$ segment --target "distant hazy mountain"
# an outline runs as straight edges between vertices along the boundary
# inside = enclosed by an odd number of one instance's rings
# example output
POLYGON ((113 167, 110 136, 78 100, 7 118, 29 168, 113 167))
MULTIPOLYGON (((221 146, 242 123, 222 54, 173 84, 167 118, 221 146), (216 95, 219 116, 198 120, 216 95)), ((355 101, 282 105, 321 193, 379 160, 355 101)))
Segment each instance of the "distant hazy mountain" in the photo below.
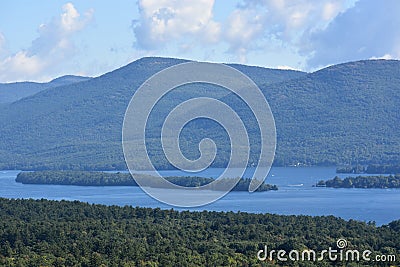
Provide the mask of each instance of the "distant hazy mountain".
MULTIPOLYGON (((239 65, 231 65, 252 78, 261 88, 270 104, 275 117, 278 139, 276 159, 275 163, 279 165, 307 164, 312 165, 327 165, 351 163, 400 162, 400 137, 398 133, 400 115, 398 111, 400 104, 400 61, 375 60, 354 62, 337 65, 309 74, 302 72, 270 69, 239 65)), ((140 84, 153 74, 167 67, 183 62, 185 60, 164 58, 144 58, 99 77, 78 83, 69 84, 49 89, 0 108, 0 168, 35 169, 121 169, 125 167, 121 143, 121 130, 124 113, 131 97, 140 84)), ((209 122, 197 121, 181 137, 191 145, 184 148, 190 158, 198 156, 197 145, 199 140, 207 135, 220 143, 220 158, 216 160, 215 166, 224 166, 229 154, 225 136, 215 131, 219 127, 209 122)), ((212 97, 220 98, 221 93, 213 87, 201 86, 192 86, 170 96, 157 111, 162 115, 175 103, 196 96, 206 95, 212 97)), ((161 116, 156 116, 149 130, 150 144, 157 152, 160 146, 155 144, 161 125, 161 116)), ((246 108, 240 105, 233 105, 249 127, 251 138, 256 137, 257 133, 252 130, 254 121, 246 108)), ((164 157, 154 152, 155 164, 161 168, 168 167, 164 157)), ((235 103, 235 99, 229 96, 221 99, 229 104, 235 103)), ((256 152, 260 142, 256 141, 252 143, 256 152)), ((251 161, 255 161, 256 157, 252 154, 251 161)))
POLYGON ((89 77, 83 77, 79 76, 67 75, 68 76, 63 76, 55 79, 47 83, 24 82, 10 83, 0 83, 0 104, 11 103, 28 96, 34 95, 35 94, 46 89, 59 86, 71 84, 83 81, 90 79, 89 77))

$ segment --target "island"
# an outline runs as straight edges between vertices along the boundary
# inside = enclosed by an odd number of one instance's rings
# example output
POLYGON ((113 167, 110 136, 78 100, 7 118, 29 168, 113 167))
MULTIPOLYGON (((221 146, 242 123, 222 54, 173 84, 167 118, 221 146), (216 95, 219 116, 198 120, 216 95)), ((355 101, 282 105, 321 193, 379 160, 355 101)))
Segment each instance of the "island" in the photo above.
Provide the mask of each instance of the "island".
MULTIPOLYGON (((117 173, 109 172, 79 171, 35 171, 33 172, 22 172, 17 175, 16 182, 24 184, 41 184, 64 185, 89 186, 139 186, 129 173, 115 172, 117 173)), ((165 179, 176 185, 188 187, 200 187, 216 180, 214 178, 179 176, 164 177, 165 179)), ((248 191, 251 179, 247 178, 241 178, 232 191, 248 191)), ((164 187, 158 183, 155 176, 144 174, 133 174, 148 179, 148 186, 159 188, 164 187)), ((262 183, 260 187, 255 191, 258 192, 274 190, 278 190, 278 186, 262 183)), ((217 191, 226 189, 223 186, 223 181, 228 181, 229 178, 223 178, 220 183, 216 184, 212 189, 217 191)))
POLYGON ((345 188, 379 188, 383 189, 388 188, 400 188, 400 175, 394 175, 384 176, 365 176, 349 177, 342 179, 337 176, 333 179, 325 181, 321 180, 315 185, 318 187, 322 187, 345 188))

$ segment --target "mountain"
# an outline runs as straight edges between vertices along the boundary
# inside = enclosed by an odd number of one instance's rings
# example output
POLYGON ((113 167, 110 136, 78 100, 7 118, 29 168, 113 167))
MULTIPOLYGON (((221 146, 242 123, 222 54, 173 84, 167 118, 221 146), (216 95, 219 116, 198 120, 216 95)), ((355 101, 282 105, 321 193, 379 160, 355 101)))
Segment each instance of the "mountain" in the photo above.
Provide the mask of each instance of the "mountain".
POLYGON ((307 75, 298 79, 272 85, 269 89, 264 91, 269 101, 277 123, 278 140, 277 163, 282 165, 295 164, 294 160, 307 165, 324 164, 322 165, 385 163, 400 163, 400 136, 398 132, 400 121, 399 107, 400 103, 400 61, 392 60, 368 60, 335 65, 307 75))
POLYGON ((47 83, 24 82, 10 83, 0 83, 0 104, 11 103, 21 99, 35 94, 46 89, 64 85, 67 85, 83 81, 90 79, 89 77, 76 76, 70 75, 66 75, 68 76, 63 76, 55 79, 47 83))
MULTIPOLYGON (((398 109, 400 102, 400 62, 392 60, 368 60, 335 65, 313 73, 270 69, 240 65, 230 65, 252 78, 261 89, 269 102, 276 121, 278 142, 275 165, 331 165, 355 163, 400 162, 400 137, 397 133, 400 119, 398 109)), ((117 70, 86 81, 50 88, 34 95, 0 107, 0 169, 125 169, 121 143, 121 131, 124 114, 130 99, 137 88, 150 76, 167 67, 187 61, 181 59, 161 58, 143 58, 117 70)), ((161 168, 170 167, 159 153, 160 145, 155 143, 161 126, 163 117, 173 105, 196 96, 214 97, 234 106, 249 128, 252 141, 258 135, 251 115, 244 105, 236 105, 235 98, 212 86, 196 85, 177 89, 160 105, 149 128, 150 145, 156 152, 151 152, 156 165, 161 168)), ((224 166, 229 154, 227 136, 217 131, 219 126, 208 121, 197 120, 182 133, 184 155, 196 159, 198 141, 205 137, 215 138, 219 151, 214 166, 224 166)), ((252 142, 251 162, 255 162, 259 142, 252 142)))

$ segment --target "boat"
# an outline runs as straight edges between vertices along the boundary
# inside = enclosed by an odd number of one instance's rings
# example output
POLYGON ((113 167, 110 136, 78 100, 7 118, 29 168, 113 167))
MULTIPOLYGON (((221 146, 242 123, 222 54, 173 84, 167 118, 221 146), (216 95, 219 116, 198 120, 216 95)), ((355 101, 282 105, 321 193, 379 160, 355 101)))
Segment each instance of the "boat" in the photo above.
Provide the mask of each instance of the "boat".
POLYGON ((290 187, 300 187, 304 185, 305 184, 300 183, 302 184, 297 184, 287 185, 290 187))

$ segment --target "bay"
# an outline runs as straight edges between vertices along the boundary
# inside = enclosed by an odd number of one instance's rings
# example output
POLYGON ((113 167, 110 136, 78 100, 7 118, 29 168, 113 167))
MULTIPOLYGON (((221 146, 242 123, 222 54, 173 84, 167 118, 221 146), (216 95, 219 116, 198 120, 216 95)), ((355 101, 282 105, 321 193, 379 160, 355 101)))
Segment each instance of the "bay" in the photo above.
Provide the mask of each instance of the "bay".
MULTIPOLYGON (((377 225, 386 224, 394 220, 400 219, 400 189, 341 189, 313 187, 318 181, 330 179, 337 175, 342 178, 357 175, 341 174, 336 174, 334 167, 273 167, 268 176, 266 182, 270 184, 275 184, 279 187, 279 191, 258 192, 254 193, 242 192, 231 192, 221 199, 211 204, 188 210, 231 211, 238 211, 256 213, 269 213, 287 215, 297 215, 326 216, 331 215, 347 219, 353 219, 363 221, 375 221, 377 225)), ((91 203, 122 206, 126 205, 167 209, 187 210, 187 208, 181 209, 164 204, 155 200, 142 191, 139 187, 113 186, 106 187, 51 185, 26 185, 14 182, 19 171, 0 171, 0 197, 9 198, 30 198, 37 199, 44 198, 52 200, 76 200, 91 203)), ((164 176, 182 176, 195 175, 215 178, 222 173, 223 169, 211 168, 199 173, 186 173, 179 171, 159 171, 164 176)), ((244 176, 248 178, 254 169, 248 169, 244 176)), ((175 194, 174 190, 170 190, 169 194, 175 194)))

